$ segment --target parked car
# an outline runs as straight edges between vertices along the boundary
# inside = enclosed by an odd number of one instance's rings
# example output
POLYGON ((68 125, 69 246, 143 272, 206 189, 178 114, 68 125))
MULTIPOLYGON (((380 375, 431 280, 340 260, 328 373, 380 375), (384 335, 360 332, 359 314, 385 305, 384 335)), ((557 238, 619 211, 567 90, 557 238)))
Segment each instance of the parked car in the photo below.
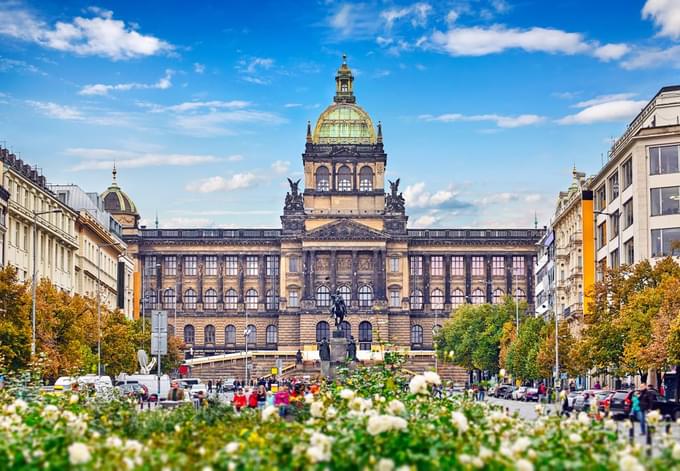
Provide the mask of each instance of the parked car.
POLYGON ((585 411, 589 410, 590 399, 599 391, 597 390, 586 390, 578 394, 574 400, 573 406, 573 410, 577 412, 585 411))
POLYGON ((147 400, 149 395, 148 388, 144 385, 137 382, 130 382, 126 383, 121 383, 116 386, 121 395, 129 397, 133 397, 138 399, 147 400))
MULTIPOLYGON (((680 419, 680 403, 675 401, 671 401, 662 396, 654 389, 649 389, 649 393, 653 395, 653 397, 651 409, 659 411, 665 419, 676 420, 680 419)), ((612 397, 610 403, 610 413, 616 418, 624 418, 629 416, 632 404, 632 396, 635 391, 617 391, 612 397)))
POLYGON ((538 389, 536 388, 527 388, 525 393, 524 396, 523 400, 528 401, 534 401, 538 402, 538 389))
POLYGON ((598 410, 602 412, 606 412, 610 410, 611 398, 615 392, 607 390, 602 390, 595 393, 595 400, 597 400, 598 410))
POLYGON ((514 386, 510 385, 502 385, 496 390, 495 397, 496 397, 500 399, 510 399, 514 390, 515 390, 514 386))
POLYGON ((228 392, 230 391, 234 391, 235 378, 228 378, 224 381, 223 386, 224 390, 228 392))
POLYGON ((567 409, 572 411, 574 407, 574 403, 577 397, 578 396, 583 392, 581 391, 572 391, 568 393, 567 398, 567 409))
POLYGON ((525 392, 526 394, 527 387, 522 386, 516 389, 512 392, 511 398, 515 400, 524 400, 525 392))
POLYGON ((206 397, 208 393, 206 384, 199 383, 191 386, 190 392, 192 398, 197 398, 200 392, 202 392, 206 397))
POLYGON ((647 391, 653 395, 652 410, 658 410, 665 419, 669 419, 674 421, 680 419, 680 404, 676 401, 672 401, 667 399, 663 396, 655 389, 650 389, 647 391))
POLYGON ((614 392, 610 399, 609 406, 610 415, 615 418, 624 418, 629 416, 632 403, 632 399, 631 399, 633 391, 629 390, 619 390, 614 392))

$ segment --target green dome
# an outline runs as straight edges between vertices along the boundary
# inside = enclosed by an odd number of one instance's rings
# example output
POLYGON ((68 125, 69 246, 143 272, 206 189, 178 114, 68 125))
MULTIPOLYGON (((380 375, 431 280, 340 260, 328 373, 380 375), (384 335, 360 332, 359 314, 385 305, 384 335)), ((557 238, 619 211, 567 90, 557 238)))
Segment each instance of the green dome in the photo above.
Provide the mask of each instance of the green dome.
POLYGON ((331 105, 322 113, 317 122, 312 139, 315 144, 375 144, 376 140, 375 133, 372 121, 369 115, 358 105, 351 103, 335 103, 331 105))
POLYGON ((138 214, 137 208, 132 200, 118 185, 116 181, 116 176, 117 172, 114 166, 113 173, 113 180, 110 186, 101 195, 105 210, 113 214, 118 214, 123 213, 137 216, 138 214))

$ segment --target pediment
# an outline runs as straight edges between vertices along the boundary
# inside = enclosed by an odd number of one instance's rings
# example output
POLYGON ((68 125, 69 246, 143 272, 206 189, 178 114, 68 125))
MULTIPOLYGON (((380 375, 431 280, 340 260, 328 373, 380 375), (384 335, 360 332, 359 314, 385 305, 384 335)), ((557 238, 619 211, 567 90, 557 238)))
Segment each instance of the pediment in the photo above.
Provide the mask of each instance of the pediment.
POLYGON ((365 225, 351 221, 336 221, 307 232, 303 238, 310 240, 384 240, 390 237, 386 233, 371 228, 365 225))

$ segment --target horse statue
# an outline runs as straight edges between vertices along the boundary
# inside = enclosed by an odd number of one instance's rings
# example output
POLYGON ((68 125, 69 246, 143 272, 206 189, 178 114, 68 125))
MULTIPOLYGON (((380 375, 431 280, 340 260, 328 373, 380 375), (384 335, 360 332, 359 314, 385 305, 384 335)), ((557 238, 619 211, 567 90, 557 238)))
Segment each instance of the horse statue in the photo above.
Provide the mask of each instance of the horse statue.
POLYGON ((340 331, 340 327, 346 316, 347 312, 347 307, 344 300, 342 295, 337 292, 331 295, 331 305, 330 310, 331 316, 334 320, 336 329, 340 331))

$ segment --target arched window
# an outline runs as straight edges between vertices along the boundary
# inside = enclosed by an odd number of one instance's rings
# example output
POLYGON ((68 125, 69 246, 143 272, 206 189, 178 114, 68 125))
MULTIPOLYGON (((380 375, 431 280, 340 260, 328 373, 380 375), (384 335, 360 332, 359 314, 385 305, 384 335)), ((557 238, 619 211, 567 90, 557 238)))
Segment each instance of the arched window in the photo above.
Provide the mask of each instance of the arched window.
POLYGON ((167 309, 174 309, 176 300, 175 291, 171 288, 167 288, 163 293, 163 307, 167 309))
POLYGON ((415 310, 423 309, 423 292, 417 289, 411 292, 410 301, 411 309, 417 309, 415 310))
POLYGON ((233 289, 229 289, 225 294, 224 304, 225 309, 233 310, 237 309, 238 299, 237 292, 233 289))
POLYGON ((327 321, 319 321, 316 326, 316 339, 317 343, 324 339, 330 340, 330 327, 327 321))
POLYGON ((411 341, 412 347, 422 347, 423 343, 423 329, 421 325, 416 324, 411 326, 411 341))
POLYGON ((247 336, 248 345, 255 345, 257 342, 257 330, 255 325, 249 324, 246 329, 249 333, 247 336))
POLYGON ((258 305, 258 294, 256 290, 251 288, 246 292, 245 303, 245 308, 248 309, 257 309, 258 305))
POLYGON ((329 191, 330 187, 329 170, 324 166, 320 166, 316 171, 316 187, 317 191, 329 191))
POLYGON ((373 188, 373 171, 369 166, 365 166, 361 168, 359 176, 360 178, 360 185, 359 187, 360 191, 371 191, 373 188))
POLYGON ((483 291, 479 288, 476 288, 472 293, 472 304, 484 304, 485 300, 485 296, 483 291))
POLYGON ((372 334, 372 326, 370 322, 366 321, 362 321, 359 325, 359 350, 371 350, 372 334))
POLYGON ((362 307, 368 307, 372 306, 373 300, 373 294, 372 289, 369 285, 365 285, 360 288, 358 293, 359 299, 359 305, 362 307))
POLYGON ((516 288, 515 293, 515 298, 520 302, 524 301, 526 298, 525 292, 520 288, 516 288))
POLYGON ((503 301, 504 296, 504 292, 502 289, 498 288, 494 290, 493 295, 493 304, 501 304, 503 301))
POLYGON ((206 325, 204 329, 204 343, 207 344, 214 344, 215 342, 215 327, 212 325, 206 325))
POLYGON ((195 338, 195 331, 194 326, 189 324, 184 327, 184 343, 189 344, 194 344, 195 338))
POLYGON ((343 285, 338 288, 338 292, 341 296, 345 302, 348 306, 351 300, 351 291, 350 287, 346 285, 343 285))
POLYGON ((268 290, 266 293, 266 302, 267 310, 274 310, 278 309, 279 303, 278 295, 272 290, 268 290))
POLYGON ((340 327, 346 339, 349 340, 351 336, 351 326, 348 321, 343 321, 340 325, 340 327))
POLYGON ((206 290, 204 298, 204 308, 209 310, 213 310, 217 308, 217 293, 214 289, 210 288, 210 289, 206 290))
POLYGON ((465 304, 465 297, 463 291, 459 289, 454 289, 452 292, 451 298, 452 306, 454 309, 461 306, 461 305, 465 304))
POLYGON ((344 165, 339 168, 337 176, 337 191, 352 191, 352 176, 349 167, 344 165))
POLYGON ((145 297, 145 303, 146 308, 153 309, 157 309, 157 294, 155 290, 149 289, 151 290, 147 290, 145 297))
POLYGON ((322 285, 317 288, 316 297, 317 307, 328 307, 330 304, 330 291, 328 287, 324 285, 322 285))
POLYGON ((225 328, 225 344, 228 345, 235 345, 236 343, 236 329, 234 325, 227 325, 225 328))
POLYGON ((434 289, 431 293, 431 308, 436 310, 440 310, 444 309, 444 296, 443 292, 439 289, 434 289))
POLYGON ((277 344, 278 340, 278 331, 276 326, 274 325, 269 325, 266 329, 266 343, 270 345, 272 345, 277 344))
POLYGON ((186 310, 196 310, 197 294, 193 289, 190 288, 185 291, 184 296, 183 305, 186 310))

